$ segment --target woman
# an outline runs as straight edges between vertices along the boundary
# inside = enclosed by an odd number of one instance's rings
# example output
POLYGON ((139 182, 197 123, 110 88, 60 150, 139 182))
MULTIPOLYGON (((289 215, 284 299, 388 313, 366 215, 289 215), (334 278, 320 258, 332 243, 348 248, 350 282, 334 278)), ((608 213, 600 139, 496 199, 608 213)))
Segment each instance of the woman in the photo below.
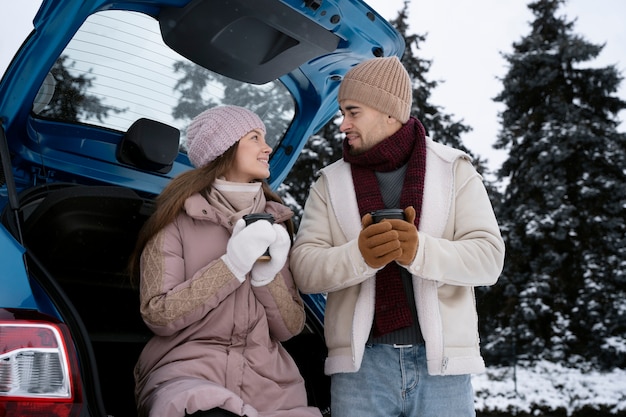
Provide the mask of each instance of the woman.
POLYGON ((305 318, 303 306, 288 268, 288 255, 291 245, 292 213, 269 188, 263 180, 269 177, 269 156, 272 150, 265 142, 265 125, 253 112, 237 106, 220 106, 204 111, 193 120, 187 131, 188 156, 195 168, 174 178, 157 199, 157 209, 141 231, 131 265, 131 275, 140 281, 141 314, 146 324, 155 334, 144 349, 135 368, 136 394, 139 415, 161 417, 210 416, 321 416, 316 408, 308 407, 304 382, 294 362, 280 343, 299 333, 303 329, 305 318), (275 224, 264 219, 245 226, 244 215, 262 212, 273 214, 275 224), (268 248, 271 259, 265 262, 256 261, 268 248))

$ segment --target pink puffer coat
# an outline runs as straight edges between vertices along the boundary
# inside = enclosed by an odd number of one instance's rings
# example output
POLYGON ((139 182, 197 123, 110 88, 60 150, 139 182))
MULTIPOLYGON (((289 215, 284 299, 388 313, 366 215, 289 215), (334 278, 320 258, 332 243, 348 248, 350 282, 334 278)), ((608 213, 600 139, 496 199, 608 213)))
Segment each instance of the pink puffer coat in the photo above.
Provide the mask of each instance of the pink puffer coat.
MULTIPOLYGON (((287 264, 276 278, 266 286, 251 287, 249 276, 242 284, 219 258, 225 253, 232 226, 225 216, 216 210, 199 194, 187 200, 186 211, 151 240, 142 253, 141 312, 144 320, 155 335, 146 345, 135 368, 136 396, 140 416, 167 417, 182 417, 188 413, 220 407, 241 416, 309 417, 322 415, 316 408, 308 407, 304 382, 293 360, 280 343, 299 333, 303 329, 305 317, 304 309, 287 264)), ((265 210, 274 215, 277 223, 282 223, 293 214, 284 205, 268 202, 265 210)))

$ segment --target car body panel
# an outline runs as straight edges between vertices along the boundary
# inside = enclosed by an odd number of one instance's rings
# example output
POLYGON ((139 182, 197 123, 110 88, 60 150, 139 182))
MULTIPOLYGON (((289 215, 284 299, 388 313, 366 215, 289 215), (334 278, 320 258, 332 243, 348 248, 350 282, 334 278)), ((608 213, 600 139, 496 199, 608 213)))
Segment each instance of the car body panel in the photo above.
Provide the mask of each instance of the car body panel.
POLYGON ((12 285, 5 285, 0 292, 0 305, 9 308, 14 308, 33 309, 37 308, 24 266, 23 257, 25 250, 6 229, 0 227, 0 252, 2 255, 2 266, 3 282, 10 282, 12 285))

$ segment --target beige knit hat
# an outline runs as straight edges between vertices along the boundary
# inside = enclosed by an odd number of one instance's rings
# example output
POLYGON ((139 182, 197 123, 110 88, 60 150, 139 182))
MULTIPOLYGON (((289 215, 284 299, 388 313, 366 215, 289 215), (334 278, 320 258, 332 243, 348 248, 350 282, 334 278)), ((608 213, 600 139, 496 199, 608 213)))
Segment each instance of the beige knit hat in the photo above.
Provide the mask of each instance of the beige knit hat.
POLYGON ((203 167, 221 155, 244 136, 255 129, 259 129, 265 134, 266 130, 265 125, 255 113, 245 108, 231 105, 224 105, 211 108, 197 115, 192 121, 187 130, 187 144, 188 156, 192 164, 197 168, 203 167))
POLYGON ((411 81, 408 73, 396 55, 391 57, 375 58, 362 62, 347 72, 340 84, 338 96, 338 102, 348 99, 356 101, 395 118, 404 124, 409 120, 412 101, 412 90, 411 81))

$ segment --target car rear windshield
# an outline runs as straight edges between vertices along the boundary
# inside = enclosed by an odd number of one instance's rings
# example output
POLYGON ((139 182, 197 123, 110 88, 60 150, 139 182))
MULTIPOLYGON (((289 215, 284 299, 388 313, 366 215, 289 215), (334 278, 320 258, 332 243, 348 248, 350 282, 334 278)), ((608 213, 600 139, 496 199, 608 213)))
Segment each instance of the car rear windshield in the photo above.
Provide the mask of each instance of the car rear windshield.
POLYGON ((197 65, 168 48, 162 40, 158 23, 154 18, 140 13, 111 10, 92 15, 83 25, 56 61, 39 91, 32 110, 39 117, 66 122, 84 123, 124 132, 139 118, 148 118, 179 128, 183 141, 186 128, 193 117, 207 108, 222 104, 233 104, 246 107, 256 112, 267 125, 267 141, 273 148, 280 141, 295 115, 294 101, 288 90, 278 81, 260 85, 244 83, 217 74, 197 65))

